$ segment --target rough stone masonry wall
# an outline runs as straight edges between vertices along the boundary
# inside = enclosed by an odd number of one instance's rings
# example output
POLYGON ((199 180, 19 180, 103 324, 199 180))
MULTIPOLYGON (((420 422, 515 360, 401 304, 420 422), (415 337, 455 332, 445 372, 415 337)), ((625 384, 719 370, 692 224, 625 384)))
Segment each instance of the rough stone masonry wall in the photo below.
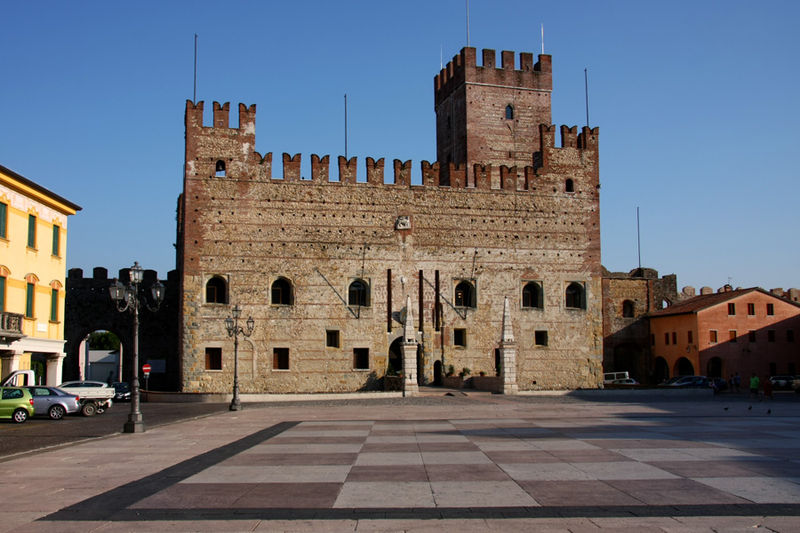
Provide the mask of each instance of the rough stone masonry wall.
POLYGON ((514 189, 464 188, 398 184, 329 182, 318 177, 313 181, 267 178, 262 165, 272 157, 253 153, 249 109, 240 105, 240 129, 224 128, 216 117, 225 110, 215 104, 215 128, 202 128, 202 104, 199 115, 187 104, 187 160, 182 210, 182 330, 183 391, 229 391, 232 383, 233 343, 224 330, 224 320, 235 302, 243 307, 243 317, 252 316, 257 326, 251 338, 240 341, 240 380, 242 392, 281 392, 350 391, 374 387, 386 371, 389 345, 402 334, 402 324, 394 317, 387 332, 388 312, 398 313, 410 294, 422 348, 420 371, 426 382, 432 381, 434 361, 495 375, 495 355, 501 337, 504 296, 509 296, 517 351, 519 389, 566 389, 597 386, 602 379, 602 331, 596 130, 582 132, 583 140, 566 141, 570 148, 553 148, 551 129, 545 129, 541 169, 518 174, 514 189), (359 309, 344 305, 348 284, 355 278, 367 279, 371 288, 371 306, 359 309), (230 305, 204 303, 204 285, 213 274, 229 279, 230 305), (475 279, 478 306, 468 310, 452 308, 455 284, 462 279, 475 279), (521 292, 525 280, 542 281, 545 296, 543 309, 521 309, 521 292), (280 276, 292 281, 295 305, 278 307, 270 304, 270 286, 280 276), (586 310, 565 309, 564 290, 574 280, 585 284, 588 303, 586 310), (436 332, 433 321, 435 271, 439 273, 444 328, 436 332), (223 348, 223 371, 205 371, 205 347, 223 348), (290 348, 290 370, 274 370, 272 352, 275 347, 290 348), (369 370, 353 370, 353 348, 369 348, 369 370), (340 330, 341 347, 325 347, 326 329, 340 330), (467 347, 453 347, 453 328, 467 329, 467 347), (534 331, 548 330, 548 347, 534 346, 534 331), (226 177, 214 177, 214 161, 228 160, 226 177), (394 229, 399 216, 409 216, 411 229, 394 229), (566 175, 575 180, 575 193, 563 192, 566 175), (392 271, 390 302, 388 269, 392 271), (421 296, 424 305, 421 317, 418 308, 421 296), (420 295, 419 270, 424 276, 420 295))

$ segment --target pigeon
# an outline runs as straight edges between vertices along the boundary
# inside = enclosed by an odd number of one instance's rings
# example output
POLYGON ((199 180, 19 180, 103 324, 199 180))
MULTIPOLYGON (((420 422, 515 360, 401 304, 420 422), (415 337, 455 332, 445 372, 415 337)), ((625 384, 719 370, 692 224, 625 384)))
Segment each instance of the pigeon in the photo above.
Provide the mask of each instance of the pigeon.
POLYGON ((752 410, 752 405, 749 405, 748 408, 748 410, 752 410))
POLYGON ((724 407, 724 411, 728 411, 729 408, 728 407, 724 407))
POLYGON ((766 413, 767 415, 771 414, 771 409, 768 409, 766 413))

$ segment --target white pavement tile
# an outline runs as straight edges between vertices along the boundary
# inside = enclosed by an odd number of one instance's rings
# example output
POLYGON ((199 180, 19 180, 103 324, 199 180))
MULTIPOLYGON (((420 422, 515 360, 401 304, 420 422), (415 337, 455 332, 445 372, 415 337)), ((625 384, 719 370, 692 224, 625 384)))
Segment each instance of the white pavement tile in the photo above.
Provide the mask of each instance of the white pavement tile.
POLYGON ((522 440, 513 439, 511 440, 477 441, 473 443, 478 446, 483 451, 525 451, 538 450, 540 449, 522 440))
POLYGON ((368 436, 370 432, 370 428, 366 428, 362 430, 313 430, 301 431, 289 430, 282 433, 278 438, 287 437, 364 437, 368 436))
POLYGON ((540 438, 533 439, 529 438, 521 440, 537 449, 544 450, 558 450, 562 451, 567 450, 593 450, 602 449, 598 447, 580 440, 570 439, 540 438))
POLYGON ((418 452, 376 452, 372 453, 360 453, 357 458, 355 465, 360 466, 399 465, 422 465, 423 463, 421 454, 418 452))
POLYGON ((516 483, 512 481, 481 481, 479 482, 431 482, 435 502, 437 507, 481 507, 538 506, 539 504, 516 483))
POLYGON ((433 443, 435 442, 454 443, 469 442, 468 438, 462 435, 426 433, 417 433, 416 438, 417 442, 433 443))
POLYGON ((497 464, 513 479, 519 481, 554 481, 577 480, 592 480, 596 478, 568 463, 511 463, 509 464, 497 464))
POLYGON ((426 452, 421 452, 423 462, 426 464, 440 465, 447 464, 461 464, 465 465, 476 464, 492 464, 493 462, 483 453, 479 451, 443 452, 426 452))
POLYGON ((724 477, 722 478, 692 478, 696 481, 757 503, 798 503, 800 499, 800 485, 784 478, 758 477, 724 477))
POLYGON ((431 486, 428 482, 345 482, 334 504, 334 508, 392 508, 435 507, 431 486))
POLYGON ((384 444, 407 443, 417 443, 417 437, 414 435, 391 435, 387 436, 370 436, 366 438, 365 443, 370 444, 384 444))
POLYGON ((248 466, 217 466, 209 468, 182 481, 181 483, 296 483, 319 482, 339 483, 344 482, 350 470, 350 465, 300 465, 256 466, 250 465, 248 466))
POLYGON ((242 452, 242 454, 250 454, 255 453, 260 454, 279 453, 312 453, 317 454, 340 453, 356 453, 361 450, 362 444, 358 443, 328 444, 278 444, 267 443, 254 446, 242 452))
POLYGON ((599 480, 630 480, 653 479, 668 479, 680 477, 655 467, 647 464, 630 461, 622 462, 593 462, 571 463, 576 468, 599 480))

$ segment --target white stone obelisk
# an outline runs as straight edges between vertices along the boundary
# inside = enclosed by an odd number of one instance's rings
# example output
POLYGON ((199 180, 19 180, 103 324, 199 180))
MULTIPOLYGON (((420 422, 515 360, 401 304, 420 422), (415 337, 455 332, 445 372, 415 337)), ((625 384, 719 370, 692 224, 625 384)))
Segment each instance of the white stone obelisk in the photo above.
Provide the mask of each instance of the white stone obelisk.
POLYGON ((403 390, 404 396, 414 396, 418 394, 419 390, 417 380, 417 351, 418 347, 416 341, 413 323, 413 313, 412 313, 410 296, 407 296, 406 303, 406 312, 402 343, 404 385, 403 390))
POLYGON ((505 296, 502 325, 502 336, 500 344, 501 373, 502 385, 502 393, 510 395, 518 393, 518 388, 516 376, 517 372, 516 361, 516 344, 514 340, 513 331, 511 321, 509 300, 505 296))

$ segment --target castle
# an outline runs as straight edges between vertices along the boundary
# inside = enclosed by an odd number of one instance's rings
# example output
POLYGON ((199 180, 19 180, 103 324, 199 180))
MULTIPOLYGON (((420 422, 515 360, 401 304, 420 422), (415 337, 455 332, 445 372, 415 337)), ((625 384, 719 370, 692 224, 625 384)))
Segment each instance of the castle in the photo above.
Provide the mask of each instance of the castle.
POLYGON ((330 171, 330 157, 311 154, 309 178, 300 175, 301 154, 282 156, 282 174, 276 175, 272 155, 255 152, 256 106, 239 105, 238 127, 229 127, 229 104, 213 104, 213 125, 203 125, 204 102, 187 101, 184 189, 178 200, 177 261, 180 280, 180 389, 187 392, 227 392, 233 380, 234 346, 224 324, 236 304, 256 323, 252 336, 239 339, 239 377, 242 393, 336 392, 376 389, 387 374, 403 375, 407 392, 417 384, 437 383, 451 369, 502 377, 504 391, 597 387, 602 381, 603 330, 599 211, 598 129, 560 127, 561 147, 556 146, 550 108, 552 85, 551 56, 525 53, 502 52, 500 68, 496 66, 494 50, 484 50, 478 66, 474 47, 462 49, 434 79, 438 162, 421 161, 421 184, 411 184, 411 161, 393 160, 387 177, 384 158, 368 158, 360 170, 357 158, 338 157, 336 177, 330 171))

